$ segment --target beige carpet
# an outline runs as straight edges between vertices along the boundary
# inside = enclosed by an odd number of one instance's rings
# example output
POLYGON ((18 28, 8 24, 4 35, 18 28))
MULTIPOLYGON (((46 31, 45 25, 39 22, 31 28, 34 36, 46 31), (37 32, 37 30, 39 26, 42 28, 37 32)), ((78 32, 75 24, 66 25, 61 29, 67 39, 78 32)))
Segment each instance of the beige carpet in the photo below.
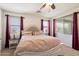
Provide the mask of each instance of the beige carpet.
MULTIPOLYGON (((79 50, 75 50, 65 45, 62 45, 61 49, 62 47, 62 50, 58 49, 58 50, 54 52, 54 56, 79 56, 79 50)), ((1 56, 13 56, 15 49, 3 49, 0 53, 1 56)))
POLYGON ((15 49, 10 49, 6 48, 8 49, 3 49, 1 52, 1 56, 13 56, 15 49))
POLYGON ((69 56, 79 56, 79 50, 72 49, 71 47, 64 45, 62 45, 61 49, 57 50, 54 54, 54 55, 58 55, 69 56))

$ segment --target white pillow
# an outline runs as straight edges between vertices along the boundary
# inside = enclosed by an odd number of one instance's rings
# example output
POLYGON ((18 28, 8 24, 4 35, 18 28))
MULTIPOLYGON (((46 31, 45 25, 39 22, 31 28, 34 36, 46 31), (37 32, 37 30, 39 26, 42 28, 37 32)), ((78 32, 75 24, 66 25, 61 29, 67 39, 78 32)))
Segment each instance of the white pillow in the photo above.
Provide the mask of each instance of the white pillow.
POLYGON ((33 32, 33 35, 40 35, 44 33, 41 31, 37 31, 39 32, 33 32))

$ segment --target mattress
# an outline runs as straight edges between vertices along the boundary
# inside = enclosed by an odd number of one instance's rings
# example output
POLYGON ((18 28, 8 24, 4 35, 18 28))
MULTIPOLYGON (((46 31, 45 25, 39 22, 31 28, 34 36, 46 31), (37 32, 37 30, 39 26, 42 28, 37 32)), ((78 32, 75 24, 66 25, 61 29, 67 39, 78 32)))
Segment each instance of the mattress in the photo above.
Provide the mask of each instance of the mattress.
POLYGON ((23 35, 17 47, 15 53, 14 51, 14 55, 18 55, 23 56, 27 55, 31 56, 36 55, 40 56, 40 55, 44 56, 45 55, 52 55, 54 51, 55 52, 57 49, 61 48, 62 44, 61 45, 61 41, 54 37, 44 35, 40 35, 32 36, 23 35))

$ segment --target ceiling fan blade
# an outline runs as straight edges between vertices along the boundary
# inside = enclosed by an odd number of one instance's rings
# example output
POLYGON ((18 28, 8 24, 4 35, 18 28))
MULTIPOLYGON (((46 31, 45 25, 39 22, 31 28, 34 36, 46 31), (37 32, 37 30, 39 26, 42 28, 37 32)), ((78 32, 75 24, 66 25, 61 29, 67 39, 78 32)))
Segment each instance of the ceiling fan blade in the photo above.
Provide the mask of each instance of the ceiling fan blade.
POLYGON ((41 10, 37 10, 39 11, 36 11, 36 13, 41 13, 41 10))
POLYGON ((35 12, 37 13, 41 13, 41 11, 39 10, 37 11, 35 12))
POLYGON ((46 2, 45 5, 44 3, 40 9, 44 8, 46 6, 46 2))
POLYGON ((54 4, 52 4, 51 7, 53 9, 55 9, 56 8, 54 4))

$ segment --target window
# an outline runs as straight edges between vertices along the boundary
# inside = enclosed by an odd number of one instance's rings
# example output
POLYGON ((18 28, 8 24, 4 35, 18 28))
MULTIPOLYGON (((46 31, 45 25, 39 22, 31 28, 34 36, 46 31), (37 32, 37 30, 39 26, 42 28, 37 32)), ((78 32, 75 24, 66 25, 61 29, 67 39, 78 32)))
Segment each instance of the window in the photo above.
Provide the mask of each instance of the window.
POLYGON ((48 34, 48 22, 49 21, 45 20, 43 22, 43 31, 47 36, 48 34))
POLYGON ((10 26, 10 33, 11 39, 18 38, 20 37, 20 18, 19 17, 11 16, 10 17, 10 22, 9 20, 10 26))

